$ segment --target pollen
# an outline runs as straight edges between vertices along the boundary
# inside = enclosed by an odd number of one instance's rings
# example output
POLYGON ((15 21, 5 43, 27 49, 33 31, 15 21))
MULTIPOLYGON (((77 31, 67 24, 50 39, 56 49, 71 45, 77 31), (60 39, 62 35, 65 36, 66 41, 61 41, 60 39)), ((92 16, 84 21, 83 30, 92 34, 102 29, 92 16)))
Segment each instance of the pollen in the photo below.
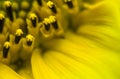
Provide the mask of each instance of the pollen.
POLYGON ((11 46, 10 42, 5 42, 3 47, 8 48, 11 46))
POLYGON ((33 41, 34 37, 32 35, 28 34, 26 37, 27 41, 33 41))
POLYGON ((23 32, 21 29, 17 29, 15 35, 20 36, 24 33, 23 32))
POLYGON ((0 14, 0 20, 3 20, 5 17, 3 14, 0 14))
POLYGON ((51 23, 56 21, 56 16, 51 16, 53 15, 49 16, 50 21, 51 23))
POLYGON ((9 7, 13 4, 9 1, 5 1, 5 6, 7 7, 9 7))
POLYGON ((44 19, 43 23, 47 25, 47 24, 51 24, 49 23, 51 22, 49 18, 44 18, 44 19))
POLYGON ((47 7, 48 5, 51 9, 54 4, 52 1, 51 1, 48 1, 47 3, 47 7))
POLYGON ((33 20, 38 17, 33 13, 31 13, 29 18, 32 20, 33 20))
POLYGON ((57 13, 56 7, 54 3, 52 1, 48 1, 47 4, 47 5, 51 10, 53 13, 57 13))

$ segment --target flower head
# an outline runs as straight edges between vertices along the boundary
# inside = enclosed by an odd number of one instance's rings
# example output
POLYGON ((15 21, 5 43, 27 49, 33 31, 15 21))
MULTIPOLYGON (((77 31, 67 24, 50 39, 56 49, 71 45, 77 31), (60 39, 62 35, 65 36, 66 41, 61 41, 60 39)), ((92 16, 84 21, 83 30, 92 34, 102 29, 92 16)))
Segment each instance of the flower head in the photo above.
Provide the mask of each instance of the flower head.
POLYGON ((0 7, 0 65, 0 78, 5 79, 7 78, 12 79, 120 79, 120 64, 119 66, 120 59, 120 32, 119 34, 120 29, 119 18, 120 16, 119 1, 115 0, 116 1, 102 0, 53 0, 47 1, 49 0, 11 0, 1 0, 0 7))

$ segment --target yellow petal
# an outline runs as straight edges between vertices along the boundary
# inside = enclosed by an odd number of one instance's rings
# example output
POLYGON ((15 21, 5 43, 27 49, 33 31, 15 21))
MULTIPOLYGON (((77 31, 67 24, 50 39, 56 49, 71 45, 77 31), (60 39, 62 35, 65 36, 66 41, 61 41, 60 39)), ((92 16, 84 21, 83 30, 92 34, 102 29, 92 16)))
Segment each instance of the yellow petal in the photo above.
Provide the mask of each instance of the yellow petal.
POLYGON ((57 77, 56 73, 50 68, 49 67, 44 61, 42 55, 41 54, 41 50, 39 49, 35 49, 33 53, 31 61, 32 65, 32 69, 34 78, 37 79, 59 79, 59 77, 57 77))
MULTIPOLYGON (((45 57, 46 61, 51 67, 53 64, 53 68, 58 66, 57 70, 58 68, 59 70, 59 64, 60 64, 70 71, 72 71, 72 75, 73 74, 71 78, 75 78, 92 79, 112 79, 116 78, 115 79, 120 77, 119 74, 120 67, 119 63, 120 61, 119 54, 115 52, 113 52, 104 48, 94 47, 95 44, 89 41, 87 42, 89 43, 81 44, 83 43, 78 42, 78 44, 75 44, 74 42, 75 40, 72 42, 68 40, 60 39, 56 39, 58 40, 54 40, 49 43, 48 41, 46 45, 50 49, 55 51, 50 51, 46 52, 47 55, 45 57), (87 74, 88 75, 87 77, 83 74, 87 74), (57 61, 58 61, 58 63, 54 63, 57 61), (90 45, 91 44, 93 45, 90 45), (57 51, 59 52, 56 52, 57 51), (109 76, 110 75, 112 76, 109 76), (84 77, 86 78, 83 78, 84 77), (88 77, 90 78, 87 78, 88 77)), ((60 72, 64 71, 64 69, 63 67, 62 69, 60 65, 61 70, 60 72)), ((78 41, 82 41, 84 43, 83 40, 81 40, 75 39, 78 41)), ((65 71, 66 73, 66 70, 65 71)))
POLYGON ((24 78, 17 74, 17 73, 7 66, 1 63, 0 64, 0 79, 9 79, 7 78, 12 79, 26 79, 24 78))
POLYGON ((119 25, 120 19, 120 12, 119 7, 115 2, 111 1, 101 1, 103 2, 99 2, 93 5, 91 5, 91 7, 87 10, 83 11, 85 12, 79 13, 81 14, 77 17, 79 18, 76 23, 79 23, 79 28, 77 29, 77 33, 81 36, 85 37, 89 39, 93 39, 91 40, 96 41, 102 45, 111 49, 113 49, 119 51, 120 51, 120 31, 119 33, 120 29, 120 23, 119 25))

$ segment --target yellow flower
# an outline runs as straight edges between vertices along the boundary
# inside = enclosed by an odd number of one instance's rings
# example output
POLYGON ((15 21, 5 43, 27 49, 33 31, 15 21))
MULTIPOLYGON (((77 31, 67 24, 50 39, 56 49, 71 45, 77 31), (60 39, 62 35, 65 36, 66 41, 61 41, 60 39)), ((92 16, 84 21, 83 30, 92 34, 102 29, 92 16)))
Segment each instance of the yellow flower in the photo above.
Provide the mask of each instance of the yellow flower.
POLYGON ((119 79, 120 77, 120 32, 120 11, 119 0, 110 0, 112 1, 106 0, 49 0, 51 1, 45 0, 6 0, 8 1, 1 0, 0 7, 0 78, 3 79, 61 79, 119 79))

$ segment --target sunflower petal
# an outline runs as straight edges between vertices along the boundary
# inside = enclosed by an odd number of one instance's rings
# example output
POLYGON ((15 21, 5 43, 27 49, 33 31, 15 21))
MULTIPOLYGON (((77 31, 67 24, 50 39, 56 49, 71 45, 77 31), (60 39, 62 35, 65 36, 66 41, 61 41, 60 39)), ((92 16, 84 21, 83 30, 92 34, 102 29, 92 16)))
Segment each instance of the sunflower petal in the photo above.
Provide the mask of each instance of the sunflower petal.
POLYGON ((77 30, 77 33, 81 36, 92 39, 94 41, 96 41, 102 45, 111 49, 113 49, 117 51, 120 51, 119 49, 120 47, 120 32, 119 34, 120 28, 120 23, 119 25, 120 19, 120 11, 119 7, 116 3, 112 1, 108 1, 104 0, 104 1, 96 3, 96 4, 90 6, 89 9, 79 14, 78 19, 76 23, 79 23, 79 27, 80 26, 77 30))
POLYGON ((52 71, 50 67, 49 69, 49 67, 44 61, 41 54, 41 50, 39 49, 35 49, 32 56, 31 60, 32 66, 33 75, 35 79, 59 79, 59 76, 58 78, 56 74, 53 70, 52 71))
POLYGON ((12 70, 12 69, 5 65, 1 63, 0 64, 0 79, 9 79, 7 78, 12 79, 26 79, 22 77, 12 70))
MULTIPOLYGON (((78 44, 75 44, 75 43, 68 40, 62 39, 57 39, 52 41, 49 43, 48 41, 47 44, 48 48, 55 51, 50 51, 45 54, 48 54, 46 58, 45 56, 47 62, 51 63, 51 65, 53 65, 53 67, 56 67, 57 64, 59 65, 59 63, 64 66, 74 74, 76 73, 77 77, 78 76, 77 78, 81 77, 84 79, 83 77, 85 77, 85 79, 103 79, 118 79, 120 77, 119 74, 120 67, 119 63, 120 61, 119 54, 115 52, 108 50, 104 48, 100 48, 96 46, 94 46, 95 44, 89 41, 88 42, 88 43, 83 44, 78 42, 78 44), (87 74, 89 78, 88 78, 85 76, 84 75, 86 72, 87 74), (56 62, 57 60, 58 62, 55 66, 55 63, 53 64, 53 62, 56 62), (50 56, 52 56, 51 60, 50 57, 50 56), (79 76, 77 75, 78 73, 79 75, 79 76), (59 52, 56 52, 57 51, 59 52), (81 75, 82 73, 82 76, 81 75), (112 76, 109 76, 110 75, 112 76)), ((80 40, 78 41, 82 41, 84 40, 80 40)), ((60 69, 63 70, 64 72, 64 69, 60 69)), ((72 76, 76 77, 74 75, 72 76)))

